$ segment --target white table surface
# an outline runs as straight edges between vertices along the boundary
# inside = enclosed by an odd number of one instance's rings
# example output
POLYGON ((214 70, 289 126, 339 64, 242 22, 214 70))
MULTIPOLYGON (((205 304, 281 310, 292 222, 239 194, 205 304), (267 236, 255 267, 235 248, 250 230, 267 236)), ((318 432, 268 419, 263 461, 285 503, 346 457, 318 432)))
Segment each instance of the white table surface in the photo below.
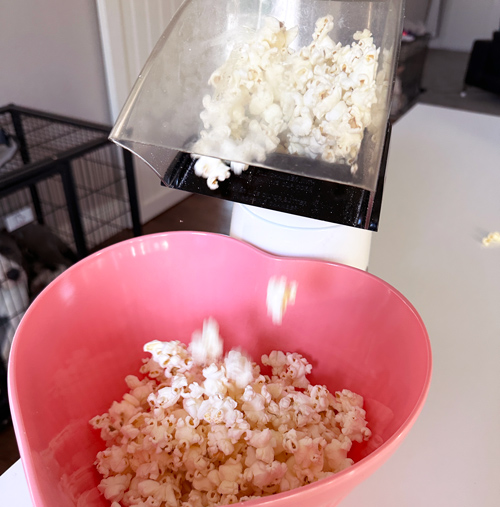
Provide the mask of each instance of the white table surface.
MULTIPOLYGON (((472 507, 497 507, 500 503, 500 317, 500 246, 483 247, 481 239, 489 233, 500 229, 500 117, 472 113, 430 106, 418 105, 397 122, 393 130, 379 231, 373 238, 369 271, 390 283, 407 297, 421 314, 431 338, 434 362, 432 383, 427 402, 410 434, 390 460, 342 501, 342 507, 472 507)), ((0 505, 8 507, 31 507, 22 467, 19 461, 0 478, 0 505)))

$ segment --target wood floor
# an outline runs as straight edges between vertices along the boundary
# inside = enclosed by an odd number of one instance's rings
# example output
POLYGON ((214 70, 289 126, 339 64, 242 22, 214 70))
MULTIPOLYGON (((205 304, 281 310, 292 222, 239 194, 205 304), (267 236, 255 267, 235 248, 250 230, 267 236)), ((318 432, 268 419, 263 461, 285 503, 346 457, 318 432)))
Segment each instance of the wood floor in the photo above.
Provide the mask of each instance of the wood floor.
POLYGON ((233 204, 232 202, 222 200, 201 195, 193 194, 183 201, 171 209, 144 225, 143 231, 145 235, 158 232, 186 230, 193 231, 201 231, 219 233, 229 235, 231 215, 233 204))
MULTIPOLYGON (((231 215, 233 203, 231 202, 196 194, 190 194, 186 193, 186 198, 178 204, 152 220, 143 225, 143 234, 151 234, 170 231, 200 231, 224 234, 229 235, 231 215)), ((95 250, 99 250, 112 244, 128 239, 132 237, 131 231, 123 231, 97 247, 95 250)))
POLYGON ((0 475, 19 459, 19 453, 12 424, 11 424, 0 431, 0 475))

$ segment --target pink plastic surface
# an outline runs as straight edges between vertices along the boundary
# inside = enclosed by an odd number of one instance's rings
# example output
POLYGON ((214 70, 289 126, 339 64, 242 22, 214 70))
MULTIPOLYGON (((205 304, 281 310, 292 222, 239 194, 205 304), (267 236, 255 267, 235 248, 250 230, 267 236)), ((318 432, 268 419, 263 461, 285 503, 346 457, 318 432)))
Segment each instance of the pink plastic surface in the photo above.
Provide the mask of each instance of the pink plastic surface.
POLYGON ((301 352, 314 364, 311 381, 325 384, 332 390, 348 388, 364 396, 372 439, 366 444, 355 446, 356 465, 327 479, 293 491, 244 504, 248 506, 334 506, 390 456, 408 433, 425 401, 431 377, 431 350, 425 327, 412 305, 387 283, 362 271, 341 265, 316 261, 273 257, 232 238, 206 233, 175 232, 141 237, 115 245, 81 261, 57 278, 32 304, 19 327, 12 348, 9 373, 10 400, 21 456, 34 504, 38 507, 110 505, 97 492, 99 476, 92 466, 97 452, 105 447, 87 421, 105 410, 126 392, 125 376, 137 372, 143 357, 149 356, 142 351, 143 344, 152 339, 189 341, 193 331, 201 328, 203 320, 211 315, 218 320, 226 348, 241 346, 256 359, 274 349, 301 352), (267 284, 272 275, 283 275, 299 283, 295 306, 289 306, 281 326, 273 326, 266 309, 267 284))

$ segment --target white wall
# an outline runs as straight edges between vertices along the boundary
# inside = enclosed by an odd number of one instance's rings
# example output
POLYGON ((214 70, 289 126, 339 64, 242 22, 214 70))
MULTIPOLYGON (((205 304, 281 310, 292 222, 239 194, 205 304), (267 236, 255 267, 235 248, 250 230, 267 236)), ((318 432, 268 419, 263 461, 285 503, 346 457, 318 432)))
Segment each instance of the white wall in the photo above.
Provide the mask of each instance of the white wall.
POLYGON ((3 0, 0 4, 0 105, 11 103, 103 123, 109 123, 110 119, 95 0, 3 0))
MULTIPOLYGON (((431 47, 434 48, 468 52, 471 50, 474 40, 481 39, 491 39, 493 32, 499 29, 500 19, 500 0, 446 0, 444 6, 442 21, 438 37, 431 42, 431 47)), ((438 15, 433 10, 433 16, 438 15)))
POLYGON ((413 22, 425 22, 428 10, 432 0, 405 0, 405 18, 413 22))
POLYGON ((431 0, 430 6, 427 19, 425 23, 427 31, 432 37, 437 37, 439 28, 441 8, 441 4, 446 0, 431 0))
MULTIPOLYGON (((151 51, 183 0, 97 0, 99 21, 100 25, 112 119, 115 121, 151 51)), ((188 196, 189 194, 160 186, 160 179, 143 161, 134 158, 142 222, 148 221, 188 196)), ((172 151, 172 159, 176 153, 172 151)))
MULTIPOLYGON (((0 107, 9 103, 96 122, 111 125, 116 113, 112 115, 110 109, 96 0, 0 0, 0 107)), ((142 222, 147 221, 185 197, 185 193, 168 190, 160 186, 160 181, 149 168, 140 167, 140 161, 136 160, 136 174, 142 222)), ((149 7, 160 1, 177 5, 181 0, 127 0, 127 4, 147 2, 149 7)), ((113 104, 118 103, 113 95, 113 104)), ((118 4, 126 0, 117 0, 118 4)))

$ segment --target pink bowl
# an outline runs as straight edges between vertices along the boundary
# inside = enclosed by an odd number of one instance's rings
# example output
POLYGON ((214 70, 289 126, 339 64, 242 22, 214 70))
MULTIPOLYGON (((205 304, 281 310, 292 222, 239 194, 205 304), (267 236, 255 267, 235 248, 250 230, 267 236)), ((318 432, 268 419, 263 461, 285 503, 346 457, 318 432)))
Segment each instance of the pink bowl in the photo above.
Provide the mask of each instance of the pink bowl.
POLYGON ((301 352, 314 364, 311 381, 328 385, 331 390, 348 388, 364 396, 372 440, 354 448, 355 465, 339 474, 296 490, 244 504, 250 506, 333 506, 377 468, 399 447, 422 409, 429 387, 431 374, 431 350, 426 330, 417 312, 405 298, 385 282, 365 272, 342 265, 317 261, 274 257, 229 237, 205 233, 174 232, 141 237, 112 246, 83 260, 58 277, 31 305, 18 329, 11 352, 9 382, 11 408, 24 468, 35 507, 109 505, 97 492, 99 477, 92 464, 103 444, 88 422, 91 417, 107 411, 112 401, 126 393, 125 376, 138 371, 143 356, 142 344, 153 339, 189 341, 193 330, 200 329, 205 318, 212 315, 218 321, 226 347, 241 346, 256 359, 274 349, 301 352), (273 325, 266 311, 267 282, 272 275, 283 275, 298 282, 297 302, 287 310, 282 326, 273 325))

